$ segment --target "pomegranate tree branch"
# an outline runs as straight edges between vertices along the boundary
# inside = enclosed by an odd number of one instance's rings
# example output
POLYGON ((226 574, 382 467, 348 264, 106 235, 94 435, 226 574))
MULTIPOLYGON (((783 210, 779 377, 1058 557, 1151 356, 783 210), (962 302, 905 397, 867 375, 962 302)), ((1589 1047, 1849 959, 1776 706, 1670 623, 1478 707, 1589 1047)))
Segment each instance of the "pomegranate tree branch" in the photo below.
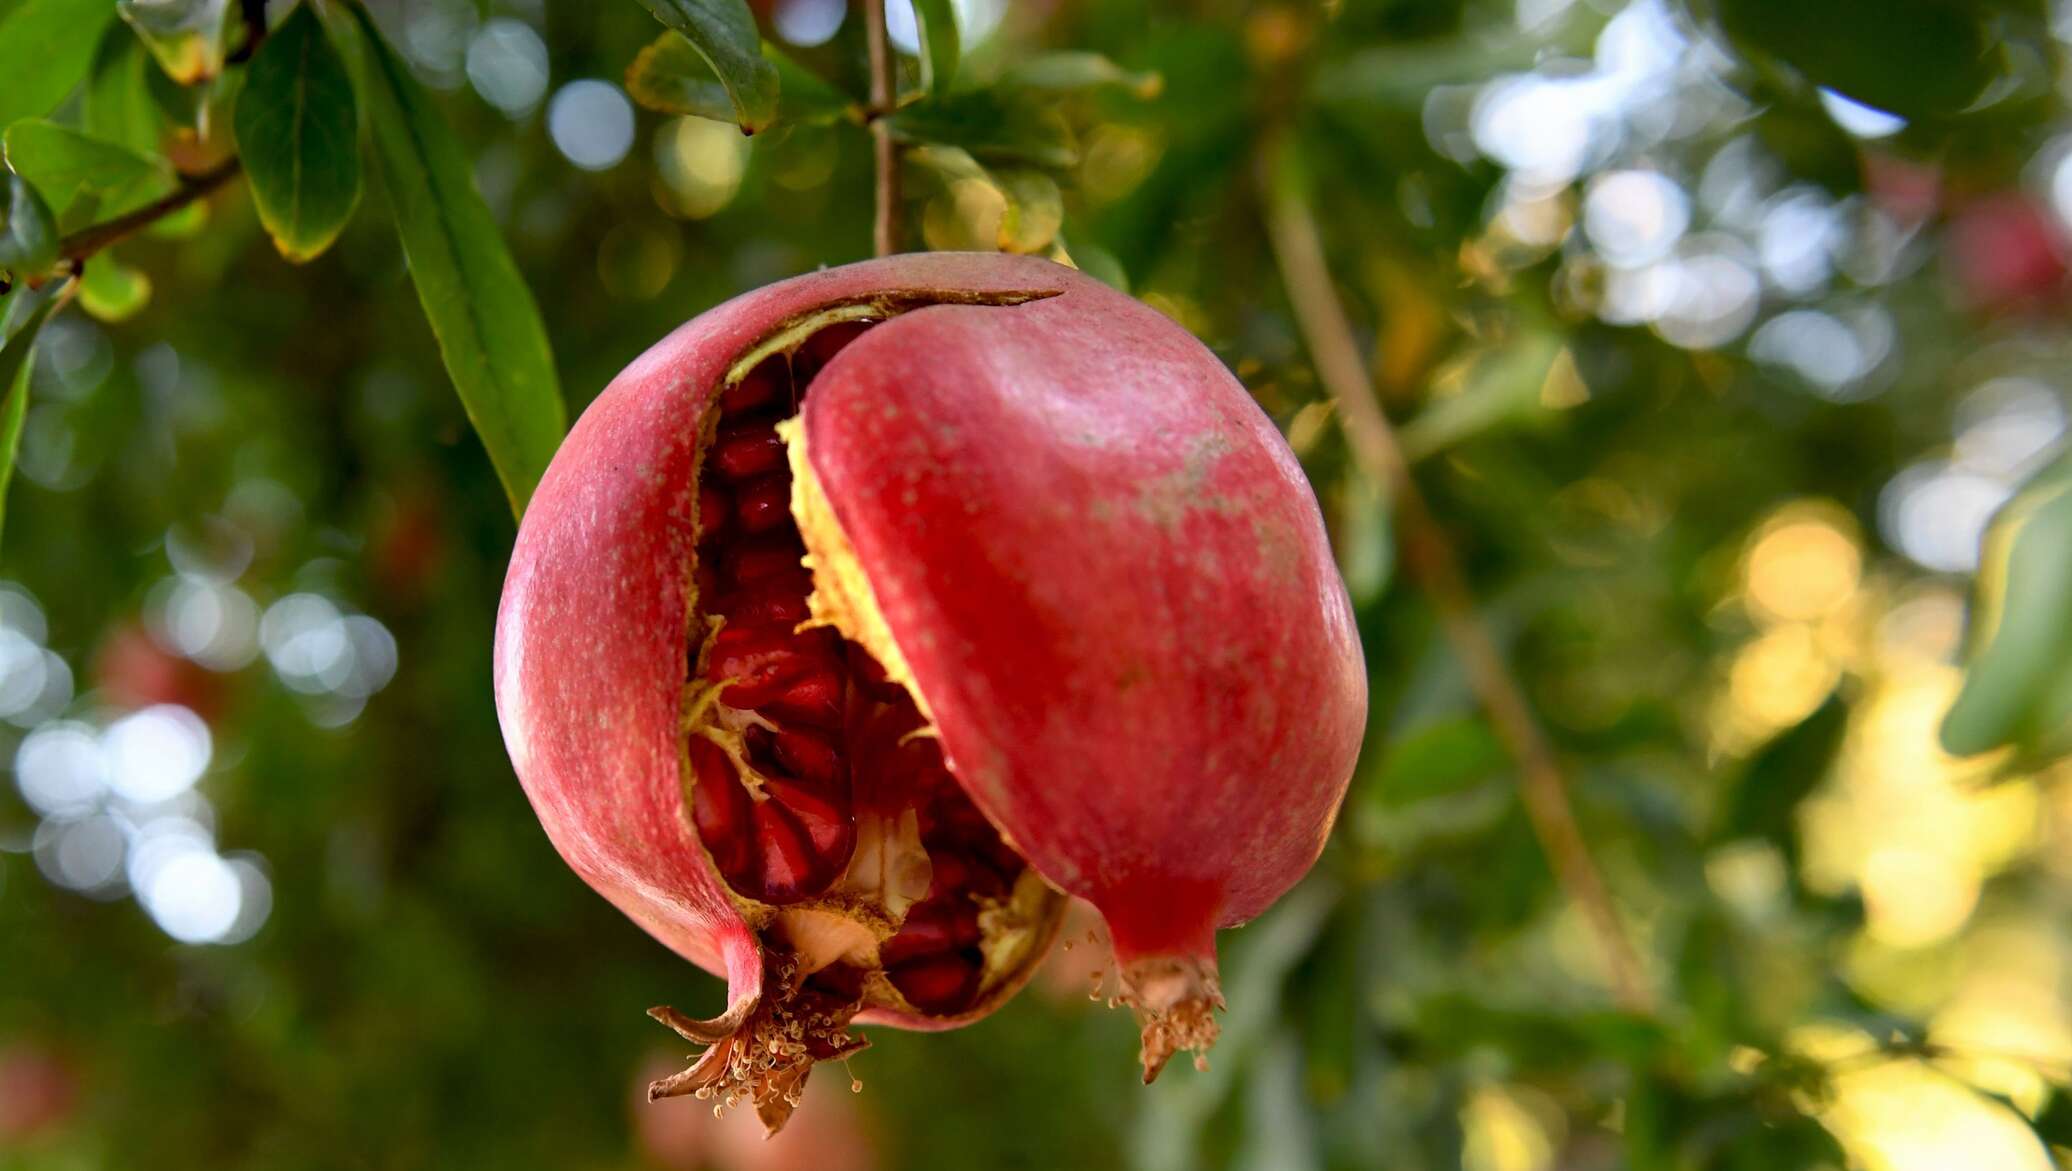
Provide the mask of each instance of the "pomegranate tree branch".
POLYGON ((870 78, 869 101, 873 116, 868 123, 874 146, 875 191, 874 250, 877 256, 891 255, 901 249, 901 155, 886 115, 893 110, 896 100, 895 61, 887 30, 884 0, 865 0, 864 7, 870 78))
POLYGON ((233 157, 200 174, 185 178, 175 191, 145 206, 105 222, 93 225, 67 236, 60 242, 59 257, 76 267, 88 257, 145 229, 159 220, 180 210, 217 189, 239 172, 240 162, 233 157))
POLYGON ((1652 1008, 1637 953, 1614 906, 1572 810, 1561 766, 1496 644, 1477 616, 1475 601, 1450 540, 1418 488, 1392 426, 1380 406, 1350 322, 1334 287, 1317 224, 1305 192, 1278 149, 1261 156, 1267 226, 1284 285, 1321 382, 1333 399, 1357 466, 1392 497, 1405 570, 1432 602, 1446 636, 1492 725, 1519 767, 1521 795, 1533 829, 1566 896, 1581 909, 1604 954, 1615 997, 1628 1011, 1647 1012, 1652 1008))

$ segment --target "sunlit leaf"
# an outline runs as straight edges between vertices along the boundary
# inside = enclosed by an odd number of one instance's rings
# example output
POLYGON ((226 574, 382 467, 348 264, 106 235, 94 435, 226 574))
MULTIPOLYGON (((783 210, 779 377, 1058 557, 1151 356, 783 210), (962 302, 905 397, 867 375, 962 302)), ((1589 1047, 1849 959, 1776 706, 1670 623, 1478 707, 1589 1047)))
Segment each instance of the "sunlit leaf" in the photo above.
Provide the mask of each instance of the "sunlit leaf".
MULTIPOLYGON (((666 31, 638 54, 628 68, 625 79, 628 94, 638 105, 663 113, 731 122, 737 120, 734 102, 709 65, 684 36, 666 31)), ((825 124, 847 117, 856 117, 859 106, 846 95, 788 57, 774 45, 764 43, 763 54, 780 75, 781 86, 773 125, 825 124)))
POLYGON ((236 23, 238 7, 229 0, 117 0, 116 8, 141 39, 169 77, 185 86, 215 77, 222 71, 231 31, 236 23))
POLYGON ((164 160, 143 155, 122 146, 91 137, 44 120, 24 120, 9 127, 1 141, 9 168, 31 181, 44 196, 61 224, 69 228, 75 224, 74 210, 90 208, 95 215, 104 219, 132 210, 173 191, 178 181, 164 160))
POLYGON ((681 34, 710 67, 727 94, 735 120, 747 133, 754 133, 772 124, 778 113, 780 79, 776 67, 765 59, 752 13, 743 0, 641 0, 659 21, 681 34))
POLYGON ((139 40, 125 25, 115 24, 103 31, 80 107, 85 131, 95 137, 147 155, 158 149, 165 118, 152 94, 148 78, 155 73, 139 40))
POLYGON ((912 6, 916 19, 921 46, 922 84, 928 91, 936 93, 948 92, 954 80, 961 50, 958 27, 950 0, 913 0, 912 6))
POLYGON ((127 320, 148 305, 152 289, 148 276, 142 270, 123 264, 112 253, 105 251, 96 255, 84 264, 79 277, 78 297, 81 307, 96 319, 112 323, 127 320))
POLYGON ((411 274, 449 374, 501 480, 515 512, 520 513, 566 430, 566 416, 552 355, 538 308, 472 179, 468 157, 406 65, 382 39, 363 8, 327 7, 327 23, 349 60, 372 133, 375 163, 392 207, 411 274))
POLYGON ((1982 551, 1970 654, 1964 686, 1941 726, 1942 744, 1952 754, 1969 755, 2012 744, 2047 754, 2072 748, 2072 623, 2072 458, 2046 469, 2017 495, 1992 522, 1982 551))
POLYGON ((0 271, 17 281, 46 273, 57 259, 59 238, 55 217, 37 189, 19 174, 4 174, 5 197, 0 203, 0 271))
POLYGON ((0 129, 25 117, 37 117, 52 111, 77 85, 92 61, 98 36, 115 14, 108 0, 24 0, 0 16, 0 129))
POLYGON ((4 401, 0 401, 0 526, 4 526, 6 497, 13 471, 28 403, 32 353, 39 331, 57 303, 55 295, 48 295, 27 317, 0 348, 0 388, 4 388, 4 401))
POLYGON ((1036 254, 1048 249, 1062 227, 1064 211, 1062 194, 1056 181, 1043 172, 1026 169, 1008 169, 994 173, 993 179, 1006 197, 1007 205, 1001 221, 997 245, 1001 251, 1022 254, 1036 254))
POLYGON ((313 258, 329 247, 352 215, 361 191, 357 106, 344 65, 311 9, 299 7, 265 42, 248 68, 248 78, 235 107, 234 123, 238 152, 250 183, 259 217, 284 257, 299 262, 313 258))
POLYGON ((1066 50, 1035 55, 1012 65, 1002 78, 1002 84, 1020 89, 1068 93, 1112 87, 1125 89, 1141 99, 1156 98, 1163 90, 1163 76, 1154 71, 1127 70, 1103 54, 1088 51, 1066 50))

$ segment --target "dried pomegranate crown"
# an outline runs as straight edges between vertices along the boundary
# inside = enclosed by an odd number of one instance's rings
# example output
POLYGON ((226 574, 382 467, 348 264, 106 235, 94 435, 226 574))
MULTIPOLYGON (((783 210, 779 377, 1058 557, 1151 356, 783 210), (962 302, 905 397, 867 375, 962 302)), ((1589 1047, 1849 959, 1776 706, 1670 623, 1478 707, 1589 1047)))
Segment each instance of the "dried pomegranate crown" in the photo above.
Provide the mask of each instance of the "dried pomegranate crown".
POLYGON ((751 1101, 772 1131, 784 1122, 813 1065, 863 1048, 853 1024, 949 1029, 986 1016, 1025 982, 1055 936, 1066 893, 1087 898, 1109 922, 1118 992, 1141 1016, 1146 1081, 1179 1049, 1203 1052, 1216 1036, 1215 930, 1258 914, 1306 872, 1319 853, 1356 758, 1367 704, 1359 644, 1311 491, 1277 431, 1210 353, 1165 317, 1068 269, 1037 259, 938 253, 872 261, 785 281, 729 302, 682 327, 625 370, 580 419, 545 477, 520 529, 497 626, 496 697, 513 763, 551 839, 578 873, 661 941, 729 982, 729 1009, 709 1022, 660 1008, 652 1014, 707 1051, 651 1093, 751 1101))

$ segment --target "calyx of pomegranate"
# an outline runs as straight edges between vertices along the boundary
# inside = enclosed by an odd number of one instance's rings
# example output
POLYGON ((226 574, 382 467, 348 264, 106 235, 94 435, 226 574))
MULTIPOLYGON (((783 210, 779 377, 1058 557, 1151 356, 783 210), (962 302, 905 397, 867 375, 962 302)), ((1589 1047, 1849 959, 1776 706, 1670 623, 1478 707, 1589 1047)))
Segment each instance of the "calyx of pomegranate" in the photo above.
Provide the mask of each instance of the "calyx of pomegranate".
POLYGON ((1212 355, 1166 318, 1065 268, 1025 258, 934 254, 868 262, 775 284, 697 318, 628 368, 578 422, 526 513, 498 621, 497 701, 514 763, 552 840, 575 869, 651 933, 729 981, 728 1011, 705 1022, 664 1007, 651 1015, 706 1051, 650 1094, 751 1102, 768 1128, 782 1126, 815 1064, 861 1051, 858 1024, 941 1030, 981 1019, 1019 990, 1054 940, 1067 893, 1088 899, 1106 918, 1116 950, 1111 998, 1139 1014, 1146 1082, 1178 1051, 1207 1052, 1221 1007, 1213 933, 1264 910, 1317 858, 1353 765, 1366 712, 1360 649, 1311 493, 1278 433, 1212 355))

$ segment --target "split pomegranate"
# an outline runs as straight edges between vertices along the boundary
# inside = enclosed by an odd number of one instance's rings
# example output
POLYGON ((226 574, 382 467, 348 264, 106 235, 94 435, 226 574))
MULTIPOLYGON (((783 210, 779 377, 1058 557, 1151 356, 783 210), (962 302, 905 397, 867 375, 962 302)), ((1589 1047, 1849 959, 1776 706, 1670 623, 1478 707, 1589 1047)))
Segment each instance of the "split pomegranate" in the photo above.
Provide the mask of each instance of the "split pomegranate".
POLYGON ((1311 491, 1277 430, 1211 353, 1162 315, 1071 270, 1036 258, 927 253, 866 262, 776 283, 699 316, 632 363, 581 417, 546 474, 522 522, 498 618, 497 709, 515 768, 553 843, 581 876, 661 941, 729 982, 727 1011, 707 1021, 661 1007, 651 1015, 707 1049, 690 1068, 655 1083, 650 1093, 750 1101, 772 1131, 796 1104, 813 1064, 862 1049, 856 1024, 944 1030, 984 1017, 1028 980, 1055 936, 1067 892, 1094 904, 1112 936, 1114 994, 1141 1016, 1146 1080, 1181 1048, 1203 1053, 1216 1035, 1215 931, 1260 913, 1309 869, 1320 851, 1356 758, 1367 705, 1360 647, 1311 491))

